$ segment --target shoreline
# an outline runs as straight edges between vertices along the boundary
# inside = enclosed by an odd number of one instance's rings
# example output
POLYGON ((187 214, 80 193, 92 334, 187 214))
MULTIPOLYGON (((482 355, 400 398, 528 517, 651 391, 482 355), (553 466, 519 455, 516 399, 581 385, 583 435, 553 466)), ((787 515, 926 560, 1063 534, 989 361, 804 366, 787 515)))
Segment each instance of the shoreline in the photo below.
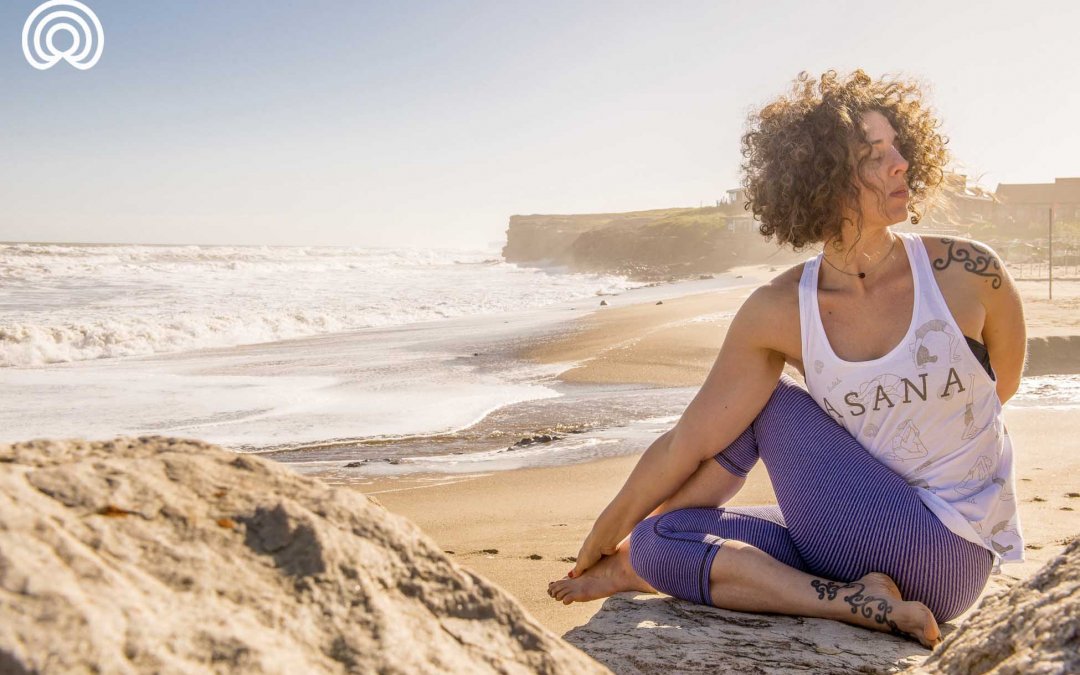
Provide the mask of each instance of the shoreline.
POLYGON ((318 335, 272 342, 151 355, 82 360, 33 368, 0 368, 0 381, 13 401, 0 415, 0 440, 13 441, 39 437, 95 437, 165 435, 194 437, 237 450, 263 452, 346 441, 364 441, 445 434, 472 426, 506 406, 557 395, 545 386, 562 367, 528 362, 512 357, 518 347, 562 331, 576 318, 599 311, 602 299, 613 305, 667 300, 744 283, 731 275, 630 289, 616 295, 577 294, 574 300, 492 313, 318 335), (79 415, 71 414, 66 403, 71 396, 86 402, 79 415))
MULTIPOLYGON (((559 634, 588 622, 603 604, 602 600, 565 606, 545 595, 547 582, 564 576, 595 519, 621 486, 647 444, 634 454, 561 466, 504 470, 454 476, 436 474, 371 478, 367 485, 352 487, 374 497, 390 510, 410 518, 458 562, 489 579, 517 598, 536 619, 559 634)), ((664 389, 699 385, 715 357, 730 317, 753 288, 748 287, 680 297, 657 306, 641 304, 611 308, 579 318, 564 332, 521 347, 519 357, 533 362, 566 365, 557 378, 562 382, 588 384, 649 384, 664 389)), ((1073 407, 1006 406, 1005 414, 1016 451, 1017 493, 1026 548, 1026 562, 1002 566, 1002 575, 991 577, 983 597, 1032 574, 1080 532, 1080 498, 1069 478, 1080 474, 1080 458, 1068 445, 1080 432, 1080 418, 1073 407)), ((1080 335, 1080 312, 1067 311, 1080 301, 1080 282, 1071 282, 1068 289, 1056 289, 1053 304, 1031 297, 1038 283, 1022 285, 1031 338, 1080 335)), ((757 468, 730 505, 776 503, 765 469, 757 468)), ((978 605, 951 623, 955 627, 978 605)))

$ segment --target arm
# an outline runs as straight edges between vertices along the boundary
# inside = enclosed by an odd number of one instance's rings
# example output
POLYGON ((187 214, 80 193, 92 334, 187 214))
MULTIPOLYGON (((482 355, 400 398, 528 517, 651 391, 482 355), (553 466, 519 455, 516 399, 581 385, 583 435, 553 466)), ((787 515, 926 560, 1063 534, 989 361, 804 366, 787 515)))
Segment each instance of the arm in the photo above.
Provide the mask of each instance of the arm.
POLYGON ((998 255, 989 247, 982 243, 965 239, 943 238, 924 238, 924 244, 928 244, 928 253, 933 250, 933 266, 943 292, 948 289, 947 303, 962 327, 969 326, 974 330, 981 324, 981 339, 987 349, 997 377, 996 388, 1000 401, 1004 403, 1015 393, 1019 385, 1026 354, 1026 333, 1021 300, 1015 284, 998 255))
POLYGON ((998 267, 1000 283, 996 289, 992 278, 981 278, 980 299, 986 312, 982 336, 997 378, 997 392, 1002 403, 1008 401, 1018 389, 1026 357, 1026 329, 1021 298, 1014 282, 997 255, 989 247, 985 247, 998 267))
POLYGON ((579 554, 573 576, 579 575, 605 555, 613 554, 618 544, 636 525, 680 488, 702 462, 725 448, 745 430, 765 405, 775 388, 785 361, 783 355, 771 347, 770 331, 775 330, 775 322, 770 320, 770 314, 776 311, 776 289, 763 287, 754 292, 734 318, 717 358, 703 385, 674 428, 654 441, 641 457, 622 488, 597 519, 579 554))

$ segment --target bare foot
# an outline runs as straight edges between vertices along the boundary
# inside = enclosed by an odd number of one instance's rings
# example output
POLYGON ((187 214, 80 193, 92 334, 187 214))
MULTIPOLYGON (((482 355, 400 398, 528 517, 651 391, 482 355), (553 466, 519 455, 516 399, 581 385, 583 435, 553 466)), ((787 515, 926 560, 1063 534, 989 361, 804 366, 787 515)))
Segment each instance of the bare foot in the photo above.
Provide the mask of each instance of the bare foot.
POLYGON ((839 595, 850 609, 851 616, 846 616, 843 621, 877 630, 915 639, 930 650, 941 641, 940 629, 931 611, 921 602, 903 600, 898 588, 888 575, 880 573, 869 573, 857 581, 840 587, 830 595, 839 595))
POLYGON ((656 593, 655 589, 637 575, 632 568, 629 561, 629 546, 621 545, 614 555, 606 556, 584 572, 580 577, 572 578, 568 577, 549 583, 548 590, 549 596, 568 605, 574 602, 583 602, 608 597, 618 592, 633 591, 656 593))

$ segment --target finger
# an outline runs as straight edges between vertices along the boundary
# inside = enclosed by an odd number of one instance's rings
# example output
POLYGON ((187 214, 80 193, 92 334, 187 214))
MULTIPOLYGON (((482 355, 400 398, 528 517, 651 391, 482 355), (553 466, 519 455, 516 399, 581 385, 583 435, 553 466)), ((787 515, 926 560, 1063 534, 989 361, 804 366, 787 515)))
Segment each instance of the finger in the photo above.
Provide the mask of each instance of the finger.
POLYGON ((598 561, 600 556, 582 551, 577 558, 575 566, 569 575, 572 578, 580 577, 583 573, 598 561))

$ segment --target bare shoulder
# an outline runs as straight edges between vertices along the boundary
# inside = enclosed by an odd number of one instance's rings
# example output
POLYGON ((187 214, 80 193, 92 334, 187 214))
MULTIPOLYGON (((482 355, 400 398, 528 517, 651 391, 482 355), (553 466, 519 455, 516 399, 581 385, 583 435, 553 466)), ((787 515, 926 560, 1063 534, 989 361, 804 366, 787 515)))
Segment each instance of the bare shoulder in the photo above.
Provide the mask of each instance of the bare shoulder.
POLYGON ((749 333, 753 335, 757 344, 787 356, 798 357, 801 351, 799 296, 799 284, 805 263, 801 263, 786 270, 753 291, 738 312, 735 320, 749 333))
POLYGON ((987 244, 975 240, 959 237, 946 237, 927 235, 920 235, 939 282, 944 281, 962 286, 969 290, 980 294, 986 291, 1000 289, 1004 285, 1011 284, 1000 256, 987 244))
POLYGON ((798 305, 798 291, 804 268, 806 263, 799 263, 782 272, 768 282, 757 288, 751 297, 755 297, 758 310, 774 313, 778 312, 782 313, 794 307, 797 313, 798 305))
POLYGON ((958 323, 967 335, 980 336, 987 349, 997 375, 997 391, 1001 401, 1005 402, 1015 393, 1019 385, 1026 356, 1026 331, 1022 301, 1017 287, 1009 275, 1001 258, 991 247, 982 242, 963 238, 922 237, 937 280, 945 298, 958 323), (963 311, 971 306, 984 311, 979 321, 972 321, 970 312, 963 311))

